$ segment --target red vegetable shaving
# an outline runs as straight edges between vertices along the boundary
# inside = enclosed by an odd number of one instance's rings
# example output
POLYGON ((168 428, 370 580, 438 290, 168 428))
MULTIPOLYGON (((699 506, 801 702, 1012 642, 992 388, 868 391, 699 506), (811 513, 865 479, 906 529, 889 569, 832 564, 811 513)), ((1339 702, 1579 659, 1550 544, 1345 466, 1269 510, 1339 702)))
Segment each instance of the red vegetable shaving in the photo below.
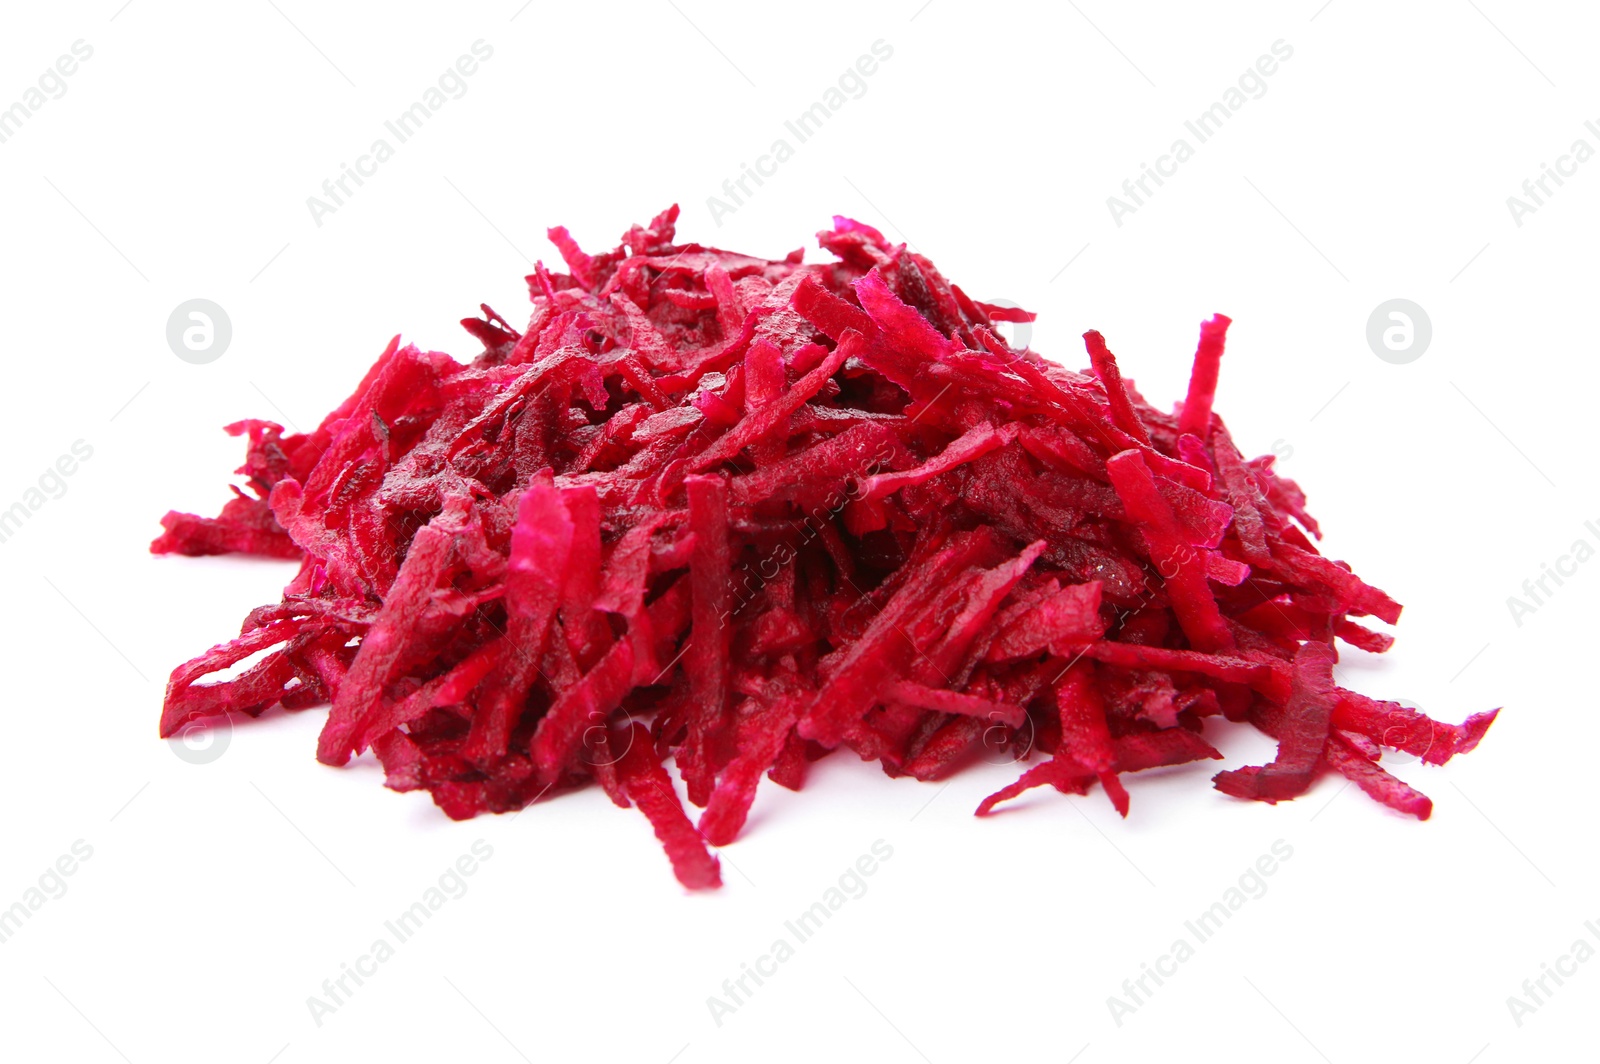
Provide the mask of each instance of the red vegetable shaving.
POLYGON ((604 254, 586 255, 563 228, 549 232, 571 273, 534 269, 531 323, 520 333, 491 309, 463 324, 485 349, 470 365, 392 341, 351 397, 307 435, 255 420, 228 426, 247 437, 246 484, 214 519, 168 513, 154 553, 248 553, 301 560, 281 603, 251 612, 239 636, 173 671, 160 727, 165 737, 196 718, 332 703, 316 756, 332 766, 372 748, 396 791, 423 789, 454 819, 510 810, 591 781, 646 815, 685 887, 719 885, 718 847, 741 831, 763 775, 799 790, 808 763, 843 747, 894 775, 937 780, 988 749, 1049 755, 979 807, 980 814, 1036 785, 1082 795, 1098 782, 1126 816, 1124 773, 1222 756, 1201 736, 1205 717, 1248 721, 1280 742, 1273 762, 1216 775, 1225 794, 1271 802, 1295 798, 1330 769, 1396 810, 1426 819, 1432 804, 1376 763, 1385 745, 1439 764, 1479 743, 1495 711, 1453 727, 1337 686, 1335 640, 1382 652, 1392 640, 1352 619, 1398 620, 1399 605, 1317 551, 1303 492, 1262 459, 1246 461, 1212 408, 1228 318, 1204 323, 1187 396, 1175 415, 1154 410, 1124 379, 1099 333, 1085 334, 1092 373, 1073 373, 1003 341, 994 323, 1033 318, 972 300, 923 257, 844 217, 819 239, 838 261, 767 260, 675 241, 675 206, 604 254), (701 817, 695 827, 663 763, 670 757, 701 817), (260 659, 227 681, 200 681, 257 655, 260 659))

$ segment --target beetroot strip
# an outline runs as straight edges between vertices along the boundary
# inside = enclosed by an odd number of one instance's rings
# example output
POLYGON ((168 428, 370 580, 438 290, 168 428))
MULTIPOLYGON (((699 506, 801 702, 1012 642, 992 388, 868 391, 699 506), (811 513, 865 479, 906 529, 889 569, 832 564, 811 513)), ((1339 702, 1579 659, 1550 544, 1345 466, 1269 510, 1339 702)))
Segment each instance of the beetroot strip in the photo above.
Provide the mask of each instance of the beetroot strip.
POLYGON ((704 841, 687 816, 668 775, 654 755, 652 738, 642 724, 633 724, 624 755, 618 767, 618 773, 623 792, 648 819, 668 856, 678 880, 688 889, 710 889, 721 885, 719 860, 706 849, 704 841))

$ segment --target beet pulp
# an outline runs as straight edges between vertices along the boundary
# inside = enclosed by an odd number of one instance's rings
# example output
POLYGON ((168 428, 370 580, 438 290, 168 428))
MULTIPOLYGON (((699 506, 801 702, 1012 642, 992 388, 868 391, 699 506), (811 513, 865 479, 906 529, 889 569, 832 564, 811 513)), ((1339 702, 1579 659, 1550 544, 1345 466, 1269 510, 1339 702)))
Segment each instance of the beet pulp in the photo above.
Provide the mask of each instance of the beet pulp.
POLYGON ((484 348, 470 364, 392 341, 349 398, 306 435, 255 419, 228 427, 248 439, 245 485, 214 519, 169 512, 155 553, 248 553, 300 560, 281 602, 252 611, 238 636, 174 670, 164 698, 163 736, 204 717, 331 704, 316 756, 331 766, 373 749, 395 791, 424 790, 453 819, 519 809, 547 794, 592 783, 648 816, 684 886, 718 886, 717 847, 739 834, 762 777, 799 790, 809 763, 843 748, 895 775, 935 781, 985 753, 1012 755, 1026 770, 978 811, 1039 785, 1082 795, 1097 783, 1126 816, 1125 773, 1221 756, 1203 736, 1209 716, 1250 723, 1280 742, 1273 762, 1216 774, 1217 789, 1270 803, 1301 796, 1321 772, 1337 772, 1389 807, 1425 819, 1432 803, 1381 767, 1382 747, 1438 764, 1477 745, 1495 713, 1448 725, 1335 684, 1336 641, 1383 652, 1393 640, 1356 619, 1396 623, 1401 606, 1319 551, 1303 493, 1265 458, 1245 459, 1212 406, 1229 319, 1203 323, 1188 394, 1171 414, 1154 409, 1125 380, 1100 334, 1085 335, 1091 370, 1074 373, 1004 341, 995 324, 1033 316, 972 300, 923 257, 844 217, 819 237, 834 263, 763 259, 675 241, 675 207, 600 255, 586 255, 563 228, 549 232, 569 272, 530 275, 532 318, 521 332, 489 308, 462 323, 484 348), (665 765, 672 763, 699 817, 692 822, 665 765))

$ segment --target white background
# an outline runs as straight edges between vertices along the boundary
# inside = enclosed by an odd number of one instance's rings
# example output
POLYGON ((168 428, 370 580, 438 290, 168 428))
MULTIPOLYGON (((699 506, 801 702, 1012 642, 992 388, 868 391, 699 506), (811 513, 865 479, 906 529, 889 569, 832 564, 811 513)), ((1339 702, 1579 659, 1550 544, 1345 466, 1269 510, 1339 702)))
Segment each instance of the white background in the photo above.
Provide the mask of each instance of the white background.
MULTIPOLYGON (((0 151, 5 415, 0 421, 0 508, 11 505, 79 438, 94 454, 0 551, 7 675, 0 907, 17 900, 80 838, 94 853, 0 950, 0 1050, 8 1059, 105 1061, 568 1060, 1034 1060, 1531 1061, 1589 1056, 1600 964, 1587 963, 1518 1027, 1505 1000, 1600 921, 1593 833, 1595 563, 1583 567, 1518 626, 1505 601, 1600 520, 1592 472, 1598 162, 1590 162, 1518 227, 1505 201, 1600 118, 1594 15, 1582 5, 1348 0, 1192 5, 734 2, 355 4, 103 0, 8 6, 0 42, 0 107, 11 103, 80 38, 94 54, 0 151), (1036 792, 990 821, 969 813, 1018 769, 985 765, 940 786, 893 780, 842 755, 819 764, 800 795, 764 785, 746 836, 723 852, 725 889, 690 897, 675 884, 643 818, 587 791, 508 817, 451 824, 423 796, 388 793, 370 758, 335 771, 313 760, 321 709, 237 725, 221 758, 191 765, 155 736, 164 676, 277 595, 291 564, 145 554, 167 508, 215 513, 243 449, 218 428, 245 416, 309 427, 346 394, 392 334, 468 358, 478 347, 455 323, 485 301, 521 325, 531 258, 557 259, 543 229, 565 223, 591 252, 676 200, 680 237, 778 257, 846 213, 913 245, 971 293, 1039 311, 1033 347, 1078 367, 1082 331, 1099 327, 1147 396, 1164 405, 1181 395, 1199 321, 1217 310, 1234 317, 1217 406, 1247 451, 1279 451, 1329 532, 1324 548, 1408 605, 1390 656, 1346 655, 1341 681, 1449 719, 1506 706, 1480 750, 1444 768, 1397 767, 1438 803, 1430 823, 1395 816, 1335 778, 1277 809, 1224 798, 1207 763, 1133 779, 1126 823, 1104 801, 1036 792), (879 838, 895 851, 854 899, 719 1028, 705 1004, 879 838), (338 211, 314 225, 307 201, 481 37, 494 57, 338 211), (306 1004, 480 837, 494 849, 469 884, 319 1027, 306 1004), (705 204, 880 38, 894 53, 825 127, 719 227, 705 204), (1115 225, 1105 203, 1281 38, 1294 56, 1138 211, 1115 225), (1106 1004, 1280 838, 1294 855, 1145 1005, 1116 1025, 1106 1004), (1432 346, 1408 366, 1379 361, 1364 340, 1368 313, 1394 296, 1417 301, 1432 318, 1432 346), (180 362, 163 336, 171 309, 201 296, 231 315, 232 346, 209 366, 180 362)), ((1235 766, 1271 757, 1266 740, 1216 722, 1206 732, 1235 766)))

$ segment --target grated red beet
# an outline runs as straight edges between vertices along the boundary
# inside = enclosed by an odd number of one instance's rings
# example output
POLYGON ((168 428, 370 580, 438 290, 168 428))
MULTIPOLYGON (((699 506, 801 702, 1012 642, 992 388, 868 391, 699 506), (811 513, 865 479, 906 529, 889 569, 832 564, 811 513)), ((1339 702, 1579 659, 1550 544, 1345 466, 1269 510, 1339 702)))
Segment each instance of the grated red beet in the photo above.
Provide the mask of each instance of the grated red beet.
POLYGON ((1303 795, 1320 772, 1336 771, 1391 808, 1426 820, 1432 803, 1376 763, 1383 745, 1438 764, 1477 745, 1497 710, 1452 726, 1335 685, 1336 639, 1379 653, 1393 641, 1351 619, 1398 620, 1399 604, 1317 552, 1303 493, 1262 458, 1246 462, 1212 407, 1229 318, 1204 323, 1187 397, 1173 415, 1154 410, 1123 378, 1101 335, 1085 334, 1092 372, 1075 374, 1001 340, 994 323, 1033 317, 972 300, 923 257, 844 217, 818 237, 838 262, 804 266, 800 250, 776 262, 675 241, 676 206, 592 257, 561 227, 549 231, 571 274, 534 269, 531 324, 521 334, 491 309, 462 323, 485 349, 470 365, 392 341, 352 396, 308 435, 256 420, 227 427, 247 437, 246 484, 213 520, 169 512, 153 553, 250 553, 302 561, 280 604, 251 612, 239 636, 173 671, 160 727, 166 737, 198 717, 331 703, 316 756, 332 766, 374 749, 394 790, 425 789, 451 818, 506 811, 590 781, 647 816, 685 887, 719 886, 718 847, 741 831, 763 775, 798 790, 809 762, 843 747, 897 775, 939 779, 986 750, 1048 754, 977 812, 1042 784, 1080 795, 1098 781, 1124 816, 1130 800, 1120 774, 1221 756, 1201 735, 1204 717, 1249 721, 1281 744, 1273 763, 1218 773, 1218 790, 1271 803, 1303 795), (702 816, 692 824, 662 762, 670 756, 702 816), (258 654, 261 660, 227 681, 199 682, 258 654))

